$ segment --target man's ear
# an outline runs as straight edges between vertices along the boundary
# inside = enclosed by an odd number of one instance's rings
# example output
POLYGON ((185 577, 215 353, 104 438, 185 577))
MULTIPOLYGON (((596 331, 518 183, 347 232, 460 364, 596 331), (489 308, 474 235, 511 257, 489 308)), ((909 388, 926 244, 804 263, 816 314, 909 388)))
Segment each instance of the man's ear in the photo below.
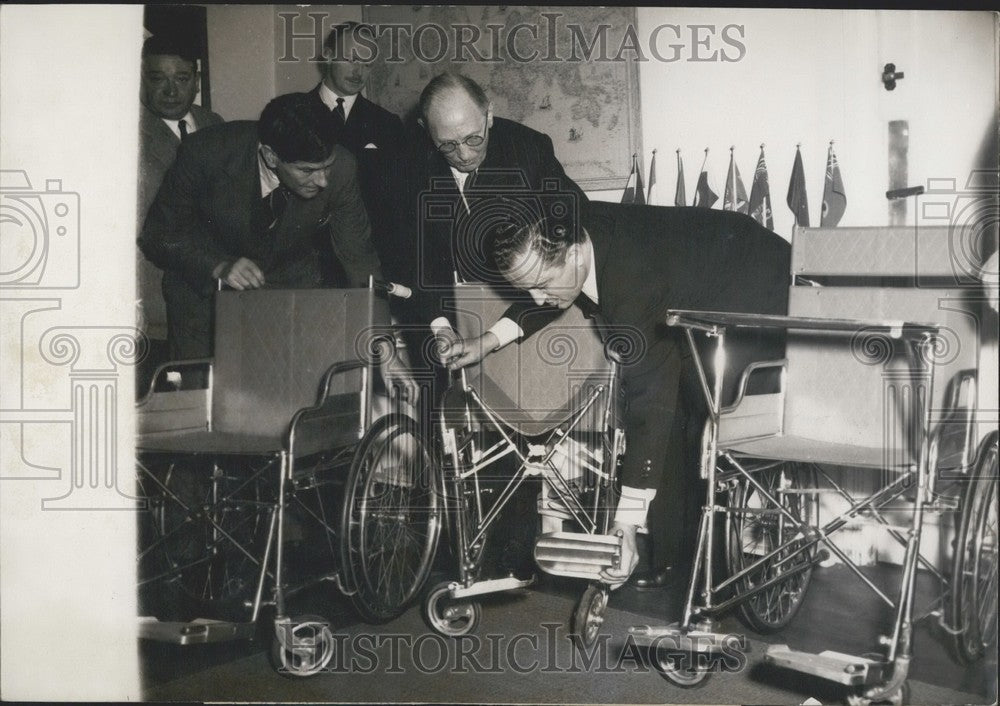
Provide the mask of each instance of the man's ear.
POLYGON ((273 170, 276 168, 280 160, 276 154, 270 146, 262 144, 260 150, 266 165, 273 170))

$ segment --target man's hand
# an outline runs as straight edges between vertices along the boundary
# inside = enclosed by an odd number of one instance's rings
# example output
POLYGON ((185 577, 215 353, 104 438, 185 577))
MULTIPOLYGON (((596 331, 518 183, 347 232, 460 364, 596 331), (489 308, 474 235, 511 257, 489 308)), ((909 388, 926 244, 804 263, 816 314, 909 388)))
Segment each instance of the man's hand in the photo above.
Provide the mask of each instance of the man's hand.
POLYGON ((496 349, 499 345, 499 340, 495 334, 489 331, 479 337, 467 339, 453 338, 447 345, 443 344, 444 339, 438 334, 439 350, 439 357, 449 369, 456 370, 481 361, 484 357, 496 349))
POLYGON ((225 262, 218 264, 213 272, 214 279, 220 279, 228 286, 236 290, 255 289, 262 287, 265 282, 263 273, 256 263, 249 259, 241 257, 232 262, 225 262))
POLYGON ((378 350, 380 362, 380 370, 386 389, 389 393, 398 392, 401 399, 407 401, 411 404, 416 404, 419 393, 419 387, 411 375, 409 363, 403 351, 387 341, 378 341, 378 350))
POLYGON ((638 563, 638 558, 636 534, 638 528, 632 524, 615 522, 607 534, 614 536, 617 532, 622 531, 621 560, 619 569, 607 569, 601 572, 601 578, 608 583, 611 590, 615 590, 626 582, 638 563))

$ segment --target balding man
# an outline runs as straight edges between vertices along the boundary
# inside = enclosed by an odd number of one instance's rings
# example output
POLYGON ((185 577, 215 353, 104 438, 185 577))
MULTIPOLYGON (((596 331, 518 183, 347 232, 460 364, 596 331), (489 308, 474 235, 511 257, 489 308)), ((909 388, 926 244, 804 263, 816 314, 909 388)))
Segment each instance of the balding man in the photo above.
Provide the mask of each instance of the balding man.
MULTIPOLYGON (((568 177, 555 155, 550 137, 513 121, 494 116, 491 100, 476 82, 461 74, 445 73, 433 78, 420 95, 418 122, 426 129, 426 139, 416 142, 415 153, 403 162, 408 172, 401 230, 411 250, 409 260, 417 266, 408 274, 419 292, 417 317, 439 331, 453 324, 442 308, 442 299, 451 298, 455 275, 462 281, 503 282, 502 278, 485 255, 483 236, 490 226, 513 217, 512 208, 534 210, 539 218, 552 208, 568 209, 583 223, 588 201, 580 187, 568 177)), ((520 330, 515 321, 520 309, 513 309, 477 343, 497 347, 515 340, 520 330)), ((522 308, 534 308, 527 297, 522 308)), ((523 221, 525 213, 516 216, 523 221)))

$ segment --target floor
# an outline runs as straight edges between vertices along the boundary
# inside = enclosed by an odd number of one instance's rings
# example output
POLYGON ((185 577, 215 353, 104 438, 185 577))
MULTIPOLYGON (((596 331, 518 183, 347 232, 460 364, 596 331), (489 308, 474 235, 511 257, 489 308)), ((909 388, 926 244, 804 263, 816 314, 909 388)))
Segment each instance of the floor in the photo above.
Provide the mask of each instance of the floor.
MULTIPOLYGON (((795 648, 813 651, 830 649, 857 655, 874 649, 888 617, 876 598, 840 566, 816 570, 799 615, 780 635, 764 636, 748 631, 735 617, 725 618, 720 628, 745 638, 745 655, 726 673, 714 674, 695 689, 681 689, 662 679, 647 656, 626 638, 629 625, 660 624, 677 619, 683 599, 683 580, 654 591, 640 592, 628 586, 614 593, 596 650, 586 656, 578 652, 567 636, 569 617, 583 587, 577 581, 546 578, 532 588, 484 598, 482 624, 474 636, 457 640, 438 637, 425 626, 418 605, 385 626, 363 626, 331 586, 299 597, 297 610, 327 616, 337 635, 333 660, 325 672, 308 679, 286 678, 273 671, 268 658, 271 630, 264 620, 254 641, 183 647, 144 642, 139 645, 147 700, 185 700, 506 703, 692 703, 801 704, 810 698, 823 703, 841 703, 846 695, 839 686, 762 664, 765 643, 786 643, 795 648)), ((930 619, 919 624, 915 632, 915 656, 910 671, 911 704, 991 703, 996 701, 996 660, 962 667, 950 658, 946 638, 930 619)), ((893 567, 872 567, 871 578, 891 586, 897 572, 893 567)), ((932 582, 921 577, 918 606, 935 593, 932 582)))

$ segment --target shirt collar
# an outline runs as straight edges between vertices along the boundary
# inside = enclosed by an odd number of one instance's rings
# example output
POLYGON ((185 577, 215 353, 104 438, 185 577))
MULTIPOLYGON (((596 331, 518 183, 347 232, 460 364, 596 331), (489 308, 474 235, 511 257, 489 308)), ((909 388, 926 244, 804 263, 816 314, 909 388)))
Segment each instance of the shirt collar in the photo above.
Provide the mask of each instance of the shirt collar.
POLYGON ((588 238, 585 242, 585 255, 589 260, 589 267, 587 276, 582 289, 582 293, 592 300, 595 304, 599 304, 599 298, 596 273, 596 263, 594 254, 593 241, 588 238))
POLYGON ((197 128, 197 125, 190 110, 183 118, 176 120, 161 118, 170 130, 180 139, 181 137, 179 123, 181 119, 186 120, 187 129, 188 133, 194 132, 197 128))
POLYGON ((266 197, 280 185, 280 181, 277 175, 266 163, 263 158, 261 150, 261 144, 258 142, 257 153, 259 170, 261 194, 262 198, 266 197))
POLYGON ((337 99, 342 97, 345 119, 348 117, 354 104, 357 100, 358 94, 346 96, 341 96, 331 89, 322 81, 319 90, 319 96, 321 100, 330 110, 334 110, 337 106, 337 99))

